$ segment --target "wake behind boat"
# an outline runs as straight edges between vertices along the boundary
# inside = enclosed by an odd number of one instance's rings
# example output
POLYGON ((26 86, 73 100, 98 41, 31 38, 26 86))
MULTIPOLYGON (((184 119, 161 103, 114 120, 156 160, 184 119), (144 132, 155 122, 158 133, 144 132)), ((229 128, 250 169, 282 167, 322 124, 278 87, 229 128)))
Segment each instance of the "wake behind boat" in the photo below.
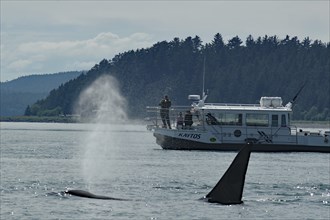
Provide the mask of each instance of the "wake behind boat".
POLYGON ((313 131, 300 129, 291 124, 291 120, 293 101, 283 106, 281 97, 261 97, 260 104, 240 104, 218 103, 204 103, 206 99, 206 94, 201 100, 199 95, 191 95, 187 98, 193 102, 191 106, 182 107, 170 107, 169 112, 171 124, 171 129, 162 126, 159 107, 147 107, 148 119, 151 123, 146 127, 150 130, 152 130, 157 142, 163 149, 184 150, 200 150, 223 151, 237 151, 243 145, 247 143, 253 143, 252 151, 259 152, 323 152, 330 153, 330 145, 329 140, 330 130, 323 130, 313 131), (176 118, 181 114, 187 113, 192 115, 192 119, 189 123, 186 119, 182 125, 177 126, 176 118))

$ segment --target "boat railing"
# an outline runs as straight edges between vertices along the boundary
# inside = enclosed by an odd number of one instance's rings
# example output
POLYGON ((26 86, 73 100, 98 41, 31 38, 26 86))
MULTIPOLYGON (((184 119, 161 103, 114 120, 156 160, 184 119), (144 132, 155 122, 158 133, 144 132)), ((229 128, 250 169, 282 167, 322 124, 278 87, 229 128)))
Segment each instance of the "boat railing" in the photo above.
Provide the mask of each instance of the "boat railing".
POLYGON ((246 104, 230 103, 205 103, 205 106, 227 106, 242 107, 260 107, 260 104, 246 104))
MULTIPOLYGON (((160 110, 162 109, 158 106, 147 106, 146 108, 146 112, 147 114, 145 118, 146 121, 149 122, 147 126, 149 130, 150 130, 155 127, 162 127, 162 120, 160 114, 160 110)), ((191 112, 193 116, 196 114, 191 110, 193 110, 191 106, 174 106, 169 108, 169 115, 171 126, 172 128, 176 128, 177 123, 177 119, 180 113, 182 113, 182 117, 184 118, 184 116, 187 111, 191 111, 191 112)), ((193 121, 195 125, 198 124, 199 120, 195 117, 193 117, 193 121)))

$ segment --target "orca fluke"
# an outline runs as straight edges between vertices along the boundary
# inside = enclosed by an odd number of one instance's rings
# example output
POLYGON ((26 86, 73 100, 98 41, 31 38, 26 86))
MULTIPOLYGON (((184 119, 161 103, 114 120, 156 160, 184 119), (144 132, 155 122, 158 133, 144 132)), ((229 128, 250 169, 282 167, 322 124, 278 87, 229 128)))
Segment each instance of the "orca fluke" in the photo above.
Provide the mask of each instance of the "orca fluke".
POLYGON ((227 205, 234 204, 239 204, 243 203, 242 198, 243 191, 246 173, 249 161, 251 150, 252 143, 248 143, 241 149, 225 173, 216 185, 204 198, 207 201, 213 203, 218 203, 227 205))
POLYGON ((71 195, 80 197, 96 199, 109 200, 126 200, 124 199, 123 199, 111 197, 100 195, 96 195, 91 193, 87 191, 81 190, 69 190, 65 191, 66 194, 70 194, 71 195))

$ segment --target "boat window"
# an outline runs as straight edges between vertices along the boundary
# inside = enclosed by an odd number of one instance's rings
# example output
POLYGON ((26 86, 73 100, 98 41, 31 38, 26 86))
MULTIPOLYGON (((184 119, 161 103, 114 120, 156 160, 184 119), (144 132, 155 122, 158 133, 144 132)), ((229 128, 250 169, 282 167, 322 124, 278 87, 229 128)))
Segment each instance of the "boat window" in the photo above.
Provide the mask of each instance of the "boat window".
POLYGON ((278 115, 272 115, 272 125, 270 126, 274 127, 278 127, 279 123, 278 122, 278 115))
POLYGON ((241 126, 242 124, 242 114, 238 113, 219 113, 217 116, 217 121, 218 121, 220 125, 237 125, 241 126))
POLYGON ((281 125, 282 127, 286 127, 287 123, 286 122, 286 115, 284 114, 282 114, 281 119, 281 125))
POLYGON ((249 126, 262 126, 266 127, 269 126, 269 118, 268 114, 257 114, 249 113, 251 114, 246 114, 246 125, 249 126))
POLYGON ((206 116, 206 123, 210 125, 219 125, 219 122, 216 117, 214 117, 211 113, 207 113, 206 116))

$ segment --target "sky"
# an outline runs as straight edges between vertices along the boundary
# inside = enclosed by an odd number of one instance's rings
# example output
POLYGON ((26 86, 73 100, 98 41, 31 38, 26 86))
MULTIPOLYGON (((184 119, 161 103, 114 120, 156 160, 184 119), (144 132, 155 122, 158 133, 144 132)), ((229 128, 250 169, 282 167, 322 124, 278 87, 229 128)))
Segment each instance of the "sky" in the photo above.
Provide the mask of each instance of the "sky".
POLYGON ((297 36, 300 41, 307 37, 313 40, 320 40, 325 43, 330 42, 330 0, 306 0, 302 1, 296 0, 266 1, 258 0, 254 1, 244 0, 211 1, 201 0, 190 1, 130 0, 113 1, 107 0, 98 1, 94 0, 74 1, 64 0, 39 0, 35 1, 27 0, 1 0, 1 82, 12 80, 21 76, 36 74, 44 74, 80 70, 89 70, 103 59, 111 59, 117 54, 130 50, 135 50, 141 48, 148 48, 159 41, 170 41, 177 37, 182 39, 199 36, 204 44, 211 42, 215 34, 220 33, 226 42, 237 35, 244 42, 250 34, 255 38, 275 35, 282 39, 288 35, 292 37, 297 36))

